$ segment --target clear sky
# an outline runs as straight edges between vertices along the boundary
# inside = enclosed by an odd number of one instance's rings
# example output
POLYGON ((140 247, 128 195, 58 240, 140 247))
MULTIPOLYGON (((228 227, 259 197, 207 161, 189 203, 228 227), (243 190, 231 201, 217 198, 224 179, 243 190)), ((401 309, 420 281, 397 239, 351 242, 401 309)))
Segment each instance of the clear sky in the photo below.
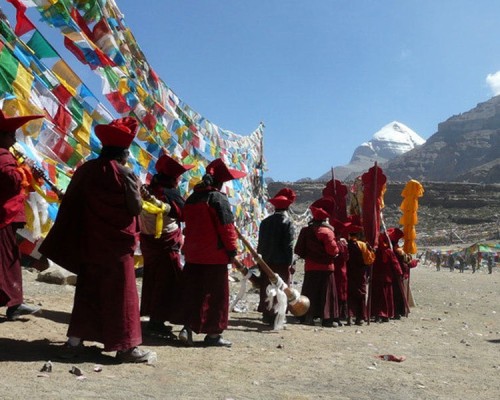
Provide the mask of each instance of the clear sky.
MULTIPOLYGON (((496 0, 240 0, 115 0, 149 62, 163 80, 180 98, 213 123, 239 134, 250 134, 262 120, 265 124, 265 153, 268 169, 266 175, 276 180, 295 180, 306 177, 317 178, 334 166, 347 164, 355 148, 392 120, 402 122, 426 139, 436 132, 438 123, 470 109, 500 92, 500 46, 500 1, 496 0)), ((13 7, 1 0, 2 8, 7 12, 13 7)))

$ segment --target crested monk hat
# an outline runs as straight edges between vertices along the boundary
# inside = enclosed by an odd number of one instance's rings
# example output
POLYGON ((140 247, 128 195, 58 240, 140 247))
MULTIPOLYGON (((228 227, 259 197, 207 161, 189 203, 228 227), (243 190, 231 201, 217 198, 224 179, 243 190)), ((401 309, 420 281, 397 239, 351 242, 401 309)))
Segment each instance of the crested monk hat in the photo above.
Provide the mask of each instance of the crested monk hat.
POLYGON ((324 197, 317 200, 311 204, 310 209, 314 220, 323 220, 328 218, 333 210, 335 206, 335 202, 330 197, 324 197))
POLYGON ((195 167, 192 165, 185 165, 181 164, 171 157, 163 153, 158 159, 155 165, 155 168, 157 172, 169 177, 177 178, 184 173, 189 170, 195 167))
POLYGON ((0 133, 8 133, 15 132, 19 128, 28 122, 35 119, 43 118, 45 115, 29 115, 23 116, 9 117, 0 109, 0 133))
POLYGON ((296 194, 292 189, 286 188, 282 188, 274 197, 269 199, 268 201, 276 208, 274 209, 286 209, 294 202, 296 198, 296 194))
POLYGON ((234 179, 238 179, 247 175, 245 172, 234 169, 228 168, 221 158, 218 158, 213 161, 207 165, 206 169, 206 173, 212 176, 218 182, 223 183, 234 179))
POLYGON ((387 230, 387 234, 389 237, 392 243, 397 243, 400 239, 404 237, 404 233, 401 229, 397 228, 390 228, 388 229, 387 230))
POLYGON ((103 146, 110 146, 124 148, 128 148, 135 137, 138 127, 138 121, 132 117, 126 117, 117 119, 108 124, 95 125, 95 133, 103 146))

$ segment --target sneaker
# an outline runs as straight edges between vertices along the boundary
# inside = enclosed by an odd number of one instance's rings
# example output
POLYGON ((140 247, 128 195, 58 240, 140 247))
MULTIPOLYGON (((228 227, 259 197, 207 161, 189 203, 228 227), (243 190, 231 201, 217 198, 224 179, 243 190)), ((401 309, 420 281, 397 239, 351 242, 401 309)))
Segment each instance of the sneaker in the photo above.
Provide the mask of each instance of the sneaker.
POLYGON ((123 363, 143 363, 148 361, 151 351, 149 350, 140 350, 137 346, 125 351, 117 351, 116 356, 117 360, 123 363))
POLYGON ((226 347, 231 347, 233 343, 225 339, 220 335, 219 335, 215 337, 211 337, 207 335, 204 339, 204 342, 205 346, 226 347))
POLYGON ((192 335, 192 330, 190 329, 191 328, 183 327, 179 334, 178 338, 184 345, 188 347, 192 347, 194 345, 192 335))
POLYGON ((84 351, 84 347, 83 343, 81 343, 75 346, 70 345, 67 341, 61 348, 58 353, 58 357, 62 359, 71 359, 76 358, 84 351))
POLYGON ((40 307, 35 307, 29 306, 23 303, 18 305, 10 307, 7 310, 7 318, 9 321, 13 321, 19 319, 21 316, 34 314, 40 311, 40 307))

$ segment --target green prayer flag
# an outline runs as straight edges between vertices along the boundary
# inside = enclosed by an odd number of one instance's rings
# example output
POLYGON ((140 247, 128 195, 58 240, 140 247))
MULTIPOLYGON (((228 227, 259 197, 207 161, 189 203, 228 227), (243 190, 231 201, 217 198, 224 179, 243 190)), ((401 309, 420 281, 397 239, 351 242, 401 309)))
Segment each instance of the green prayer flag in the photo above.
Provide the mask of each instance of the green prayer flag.
POLYGON ((17 60, 5 46, 0 52, 0 92, 5 92, 12 93, 12 85, 17 76, 18 64, 17 60))
POLYGON ((41 59, 46 58, 50 58, 59 57, 57 53, 54 49, 39 32, 37 29, 30 39, 27 44, 34 52, 37 57, 41 59))

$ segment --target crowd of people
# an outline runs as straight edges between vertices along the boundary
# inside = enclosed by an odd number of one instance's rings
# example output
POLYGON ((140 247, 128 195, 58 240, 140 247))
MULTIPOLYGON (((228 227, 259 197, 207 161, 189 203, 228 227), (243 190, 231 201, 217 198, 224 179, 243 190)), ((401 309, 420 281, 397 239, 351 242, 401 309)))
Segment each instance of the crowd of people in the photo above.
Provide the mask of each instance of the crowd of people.
POLYGON ((495 253, 487 252, 483 253, 479 251, 466 254, 457 253, 432 250, 434 251, 428 251, 420 257, 424 260, 424 264, 434 264, 437 272, 443 268, 447 269, 451 272, 458 271, 461 273, 470 268, 473 274, 474 273, 483 267, 483 262, 485 263, 489 274, 493 274, 493 269, 497 262, 498 255, 495 253))
MULTIPOLYGON (((228 327, 229 309, 229 266, 236 261, 238 234, 229 202, 222 189, 225 182, 245 176, 244 172, 229 168, 220 158, 206 165, 206 173, 187 198, 183 198, 178 188, 180 177, 193 166, 180 163, 164 152, 157 160, 155 174, 148 183, 142 184, 127 164, 130 146, 137 132, 138 121, 127 116, 95 127, 95 133, 102 145, 99 156, 77 168, 62 198, 54 224, 39 248, 41 254, 78 276, 66 342, 59 353, 62 358, 78 357, 85 350, 84 341, 103 343, 105 352, 115 352, 119 362, 141 363, 149 360, 150 352, 139 347, 142 342, 141 316, 149 317, 144 333, 179 341, 186 346, 194 346, 193 334, 204 334, 203 345, 229 347, 233 344, 221 335, 228 327), (142 289, 140 299, 136 285, 134 254, 139 245, 144 261, 142 289), (178 337, 172 332, 172 324, 183 326, 178 337)), ((372 320, 384 322, 408 315, 409 275, 414 262, 398 245, 403 233, 398 229, 390 229, 380 235, 376 249, 363 240, 361 226, 345 220, 341 223, 336 202, 327 192, 310 206, 311 220, 297 235, 287 212, 297 195, 286 187, 269 200, 275 211, 260 223, 257 251, 285 285, 290 283, 296 258, 303 258, 305 271, 302 294, 310 300, 310 309, 300 317, 300 323, 313 324, 320 320, 324 327, 359 324, 372 320)), ((7 320, 14 320, 40 310, 24 304, 19 247, 16 242, 16 230, 25 223, 24 202, 31 181, 40 179, 36 172, 19 163, 8 150, 16 141, 16 130, 26 122, 43 116, 9 117, 0 112, 0 306, 7 306, 7 320)), ((274 324, 277 313, 269 276, 262 274, 255 282, 260 286, 260 310, 264 324, 274 324)))

